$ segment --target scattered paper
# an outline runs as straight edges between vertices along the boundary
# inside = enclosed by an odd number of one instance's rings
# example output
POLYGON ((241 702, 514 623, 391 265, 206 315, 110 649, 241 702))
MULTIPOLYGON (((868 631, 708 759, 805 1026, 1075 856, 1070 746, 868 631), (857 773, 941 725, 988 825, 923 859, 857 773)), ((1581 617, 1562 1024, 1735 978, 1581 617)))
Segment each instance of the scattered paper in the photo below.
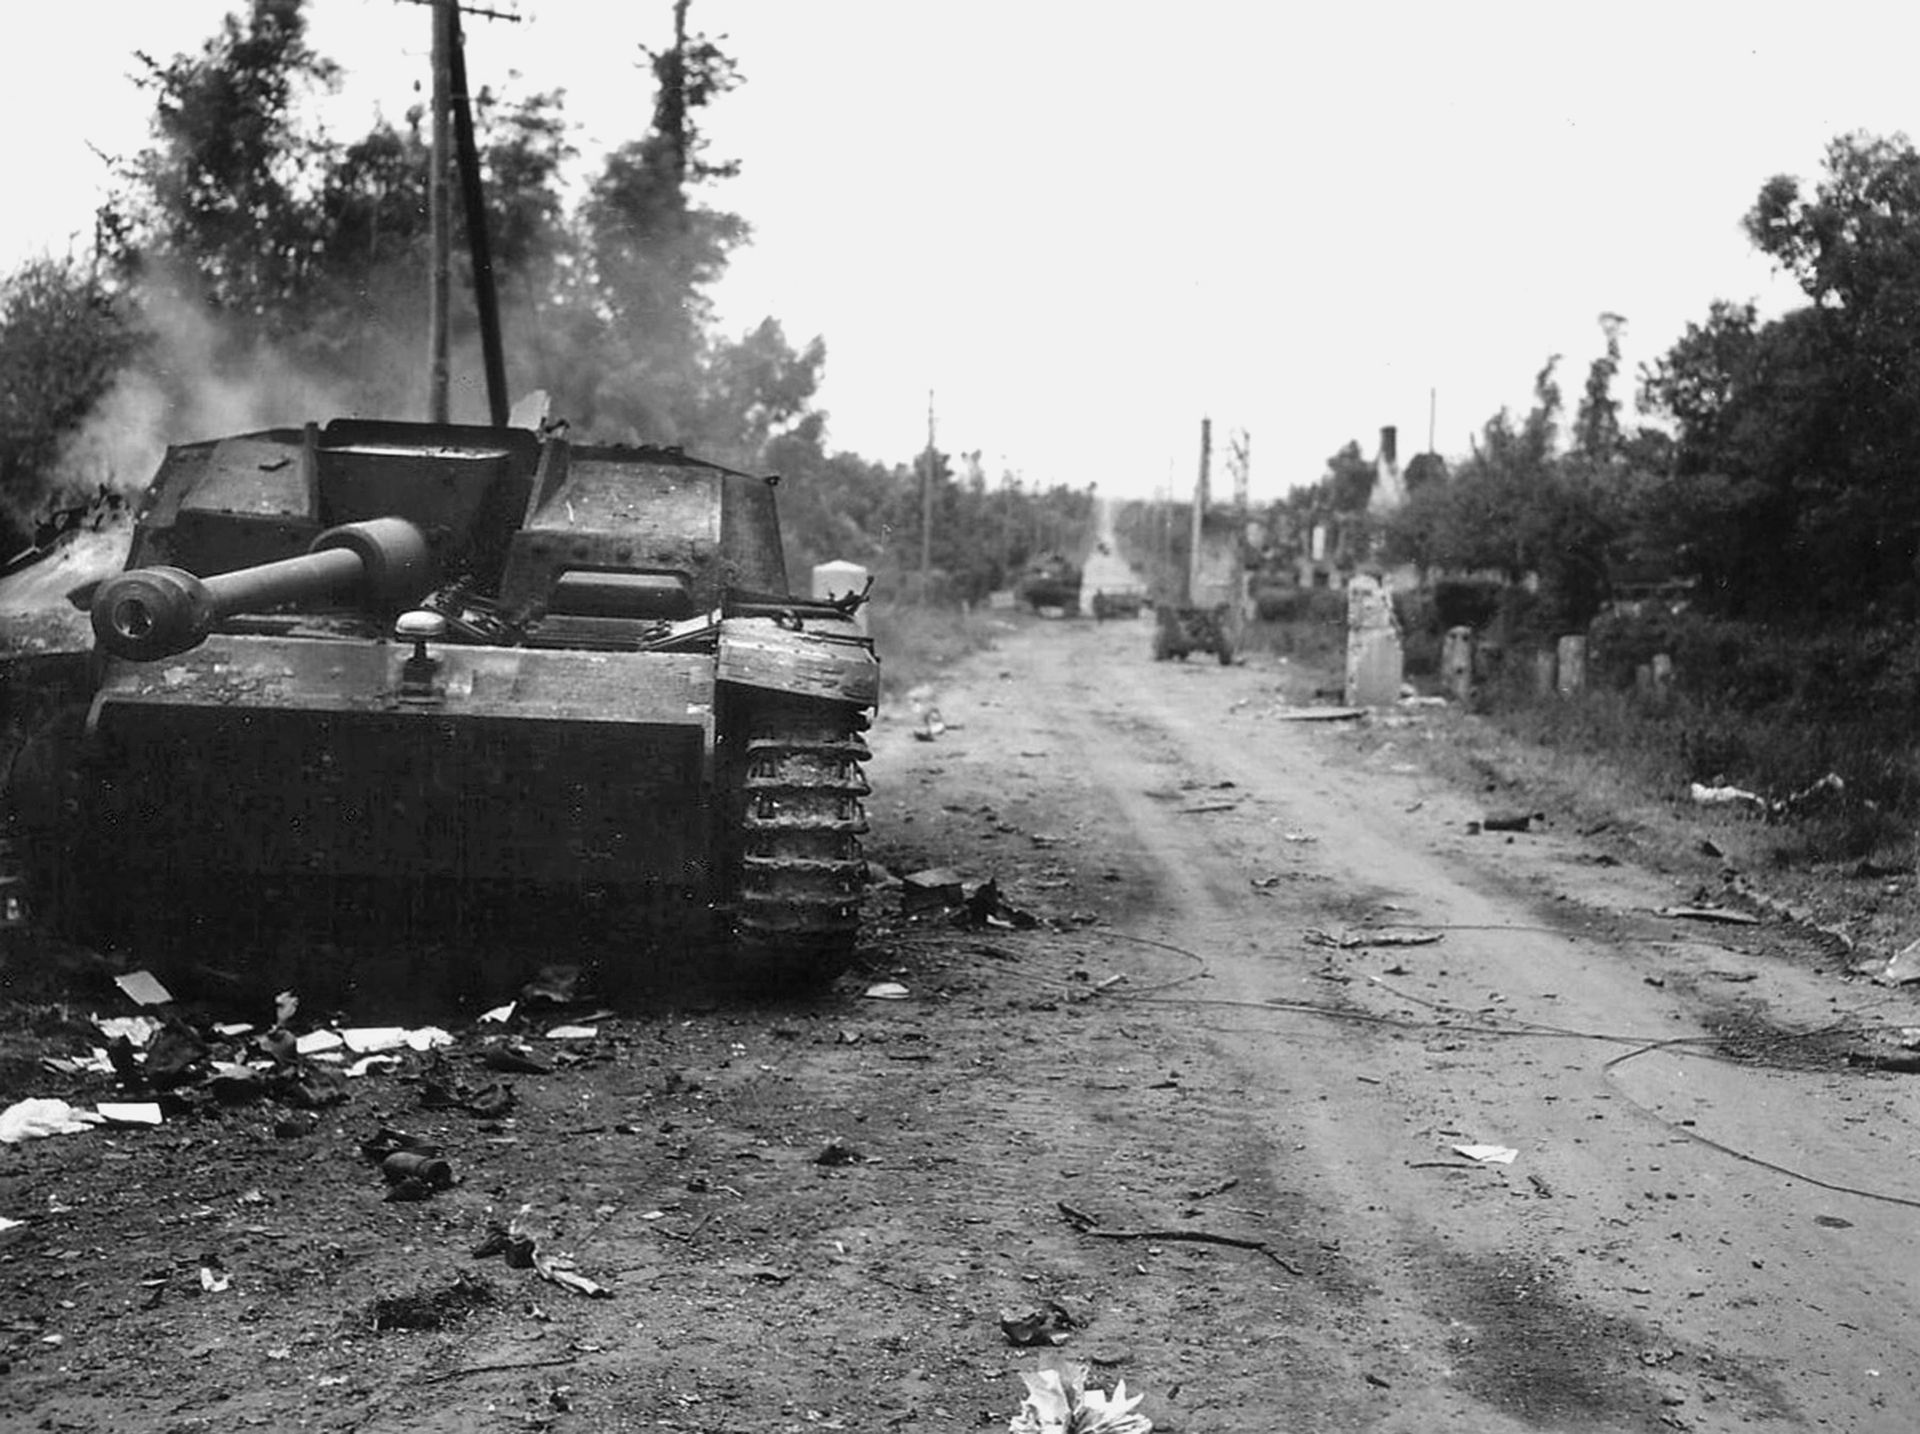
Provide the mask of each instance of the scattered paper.
POLYGON ((365 1055, 398 1049, 406 1046, 408 1033, 404 1028, 396 1027, 343 1029, 338 1034, 348 1050, 356 1055, 365 1055))
POLYGON ((1452 1146, 1454 1151, 1470 1159, 1484 1163, 1511 1164, 1516 1160, 1519 1153, 1517 1149, 1493 1145, 1473 1144, 1452 1146))
POLYGON ((516 1009, 517 1002, 510 1002, 482 1013, 478 1019, 480 1023, 504 1023, 511 1019, 516 1009))
POLYGON ((342 1029, 337 1035, 349 1051, 357 1055, 368 1055, 404 1049, 422 1052, 451 1044, 453 1039, 449 1033, 437 1027, 425 1027, 415 1029, 396 1027, 342 1029))
POLYGON ((1885 985, 1900 985, 1920 980, 1920 940, 1903 948, 1888 959, 1884 967, 1874 978, 1877 983, 1885 985))
POLYGON ((28 1098, 0 1111, 0 1143, 17 1143, 24 1139, 82 1132, 98 1123, 99 1117, 77 1110, 64 1101, 50 1098, 28 1098))
POLYGON ((22 1227, 26 1222, 6 1217, 0 1215, 0 1233, 22 1227))
POLYGON ((115 983, 135 1004, 143 1006, 168 1004, 174 999, 163 984, 148 971, 142 970, 115 977, 115 983))
POLYGON ((110 1039, 124 1037, 136 1048, 145 1047, 163 1027, 163 1023, 148 1016, 137 1015, 125 1017, 93 1017, 93 1025, 110 1039))
POLYGON ((160 1105, 150 1102, 135 1103, 98 1103, 95 1108, 100 1118, 107 1122, 121 1124, 158 1125, 164 1122, 160 1105))
POLYGON ((227 1291, 230 1286, 230 1277, 223 1273, 217 1273, 209 1267, 203 1265, 198 1272, 202 1290, 207 1293, 218 1293, 227 1291))
POLYGON ((897 982, 881 982, 871 986, 863 993, 867 998, 887 1000, 907 999, 910 994, 908 988, 897 982))
POLYGON ((295 1048, 298 1054, 308 1056, 326 1052, 339 1050, 345 1043, 344 1039, 339 1033, 329 1030, 317 1030, 296 1037, 295 1048))
POLYGON ((114 1068, 105 1050, 95 1047, 89 1055, 77 1057, 42 1057, 40 1064, 47 1069, 58 1073, 71 1075, 90 1074, 113 1074, 114 1068))
POLYGON ((552 1028, 546 1032, 546 1038, 554 1040, 569 1040, 592 1039, 598 1037, 598 1028, 593 1026, 570 1024, 563 1024, 552 1028))

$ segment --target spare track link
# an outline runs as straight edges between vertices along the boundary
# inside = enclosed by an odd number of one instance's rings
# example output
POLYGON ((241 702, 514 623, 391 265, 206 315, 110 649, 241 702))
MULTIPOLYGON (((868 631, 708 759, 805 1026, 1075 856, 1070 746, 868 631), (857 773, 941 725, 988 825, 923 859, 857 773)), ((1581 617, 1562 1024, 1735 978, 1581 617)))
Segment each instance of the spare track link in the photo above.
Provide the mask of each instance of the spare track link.
POLYGON ((862 800, 870 790, 859 765, 871 755, 860 733, 869 725, 863 711, 842 704, 802 701, 755 702, 747 718, 740 882, 736 924, 743 955, 750 962, 798 979, 829 980, 851 960, 859 928, 861 895, 868 875, 860 840, 867 827, 862 800))

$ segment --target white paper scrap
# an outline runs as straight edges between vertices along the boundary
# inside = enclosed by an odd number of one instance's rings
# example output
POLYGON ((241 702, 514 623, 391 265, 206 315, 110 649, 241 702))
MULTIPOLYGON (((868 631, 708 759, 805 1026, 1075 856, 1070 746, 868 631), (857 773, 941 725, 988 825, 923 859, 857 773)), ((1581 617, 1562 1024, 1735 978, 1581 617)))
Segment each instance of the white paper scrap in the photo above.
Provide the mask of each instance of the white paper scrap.
POLYGON ((554 1027, 546 1032, 546 1038, 556 1040, 596 1039, 598 1033, 597 1027, 567 1024, 554 1027))
POLYGON ((409 1030, 406 1034, 406 1043, 409 1048, 417 1052, 424 1052, 452 1045, 454 1039, 450 1032, 438 1027, 425 1027, 409 1030))
POLYGON ((162 1027, 162 1023, 149 1016, 136 1016, 103 1018, 97 1016, 93 1017, 93 1023, 109 1040, 124 1036, 134 1047, 144 1047, 162 1027))
POLYGON ((158 1125, 164 1122, 162 1112, 158 1103, 142 1102, 138 1103, 97 1103, 95 1109, 102 1120, 120 1124, 158 1125))
POLYGON ((98 1118, 87 1112, 78 1111, 65 1101, 48 1098, 28 1098, 0 1111, 0 1143, 12 1144, 28 1138, 75 1133, 86 1130, 98 1123, 98 1118))
POLYGON ((310 1055, 339 1049, 344 1043, 344 1039, 339 1033, 329 1030, 317 1030, 297 1037, 295 1045, 297 1053, 303 1055, 310 1055))
POLYGON ((1452 1146, 1454 1151, 1470 1159, 1484 1163, 1512 1164, 1520 1153, 1516 1149, 1493 1145, 1474 1144, 1452 1146))
POLYGON ((871 986, 863 993, 867 998, 893 1000, 907 999, 910 994, 908 988, 901 984, 892 982, 882 982, 871 986))
POLYGON ((167 1004, 173 1000, 171 994, 158 979, 145 969, 115 977, 115 983, 135 1004, 143 1006, 167 1004))
POLYGON ((407 1044, 407 1030, 399 1027, 361 1028, 346 1029, 338 1033, 349 1051, 362 1055, 398 1049, 407 1044))

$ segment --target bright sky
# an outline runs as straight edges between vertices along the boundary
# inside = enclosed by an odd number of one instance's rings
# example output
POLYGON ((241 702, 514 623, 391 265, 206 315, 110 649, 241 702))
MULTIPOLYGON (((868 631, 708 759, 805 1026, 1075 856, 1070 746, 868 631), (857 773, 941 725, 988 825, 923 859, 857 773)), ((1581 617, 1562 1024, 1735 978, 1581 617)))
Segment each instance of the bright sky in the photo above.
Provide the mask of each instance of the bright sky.
MULTIPOLYGON (((1851 129, 1887 134, 1920 126, 1920 9, 1883 3, 1415 4, 1299 4, 1260 0, 693 0, 694 26, 724 37, 747 82, 709 113, 714 152, 745 167, 709 201, 745 215, 757 231, 715 297, 730 329, 775 315, 795 344, 825 336, 830 443, 880 461, 904 461, 924 445, 930 392, 944 451, 981 450, 988 472, 1136 497, 1192 487, 1203 414, 1215 422, 1217 492, 1228 432, 1249 432, 1256 500, 1314 480, 1349 438, 1373 454, 1382 425, 1398 426, 1402 459, 1427 446, 1431 395, 1437 394, 1436 447, 1452 458, 1501 406, 1524 410, 1541 361, 1559 352, 1570 399, 1601 346, 1600 313, 1626 315, 1626 375, 1663 351, 1718 298, 1755 299, 1771 314, 1798 300, 1746 243, 1739 220, 1771 173, 1816 177, 1827 140, 1851 129)), ((229 0, 90 0, 20 9, 0 58, 0 269, 85 239, 106 153, 138 149, 151 106, 130 82, 135 48, 165 59, 215 34, 229 0)), ((667 39, 672 0, 490 0, 528 22, 467 21, 469 76, 519 93, 561 87, 589 158, 645 129, 651 96, 638 47, 667 39)), ((310 0, 313 43, 351 73, 331 123, 343 137, 361 133, 376 104, 397 120, 428 80, 429 10, 402 0, 310 0)))

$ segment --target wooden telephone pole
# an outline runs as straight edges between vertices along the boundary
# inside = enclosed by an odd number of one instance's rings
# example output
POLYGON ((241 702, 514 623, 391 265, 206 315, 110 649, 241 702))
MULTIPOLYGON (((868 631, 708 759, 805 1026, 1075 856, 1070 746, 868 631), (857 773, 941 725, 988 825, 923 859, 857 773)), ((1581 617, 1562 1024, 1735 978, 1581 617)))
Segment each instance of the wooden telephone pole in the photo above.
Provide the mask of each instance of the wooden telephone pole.
POLYGON ((936 454, 934 392, 929 390, 927 429, 928 435, 922 485, 922 514, 920 567, 922 582, 922 601, 927 601, 930 582, 932 534, 934 471, 936 454))
POLYGON ((456 10, 455 0, 436 0, 433 7, 431 151, 429 193, 431 251, 429 334, 430 361, 429 422, 448 423, 450 408, 449 319, 451 256, 450 187, 449 181, 451 66, 456 10))
POLYGON ((1200 579, 1205 515, 1210 499, 1211 419, 1202 417, 1200 459, 1190 523, 1190 547, 1187 566, 1185 600, 1189 606, 1194 602, 1200 579))
POLYGON ((505 427, 508 419, 503 356, 485 210, 473 132, 460 25, 461 12, 518 22, 518 16, 476 6, 461 6, 457 0, 413 0, 432 5, 432 109, 429 202, 431 266, 429 294, 429 420, 446 424, 450 417, 451 166, 455 158, 455 134, 472 260, 492 424, 505 427))

